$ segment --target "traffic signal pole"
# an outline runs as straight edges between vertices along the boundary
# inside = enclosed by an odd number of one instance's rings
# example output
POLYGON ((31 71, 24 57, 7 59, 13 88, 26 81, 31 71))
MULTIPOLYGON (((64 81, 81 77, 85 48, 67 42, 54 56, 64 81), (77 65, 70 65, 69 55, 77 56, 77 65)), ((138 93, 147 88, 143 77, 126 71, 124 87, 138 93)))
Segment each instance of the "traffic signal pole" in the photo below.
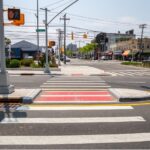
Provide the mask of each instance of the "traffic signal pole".
POLYGON ((6 70, 6 62, 5 51, 4 36, 4 26, 3 22, 4 24, 3 11, 3 0, 0 0, 0 65, 1 63, 0 68, 1 66, 0 70, 1 68, 0 73, 0 94, 12 94, 10 93, 14 92, 14 86, 9 84, 9 78, 8 74, 6 70))

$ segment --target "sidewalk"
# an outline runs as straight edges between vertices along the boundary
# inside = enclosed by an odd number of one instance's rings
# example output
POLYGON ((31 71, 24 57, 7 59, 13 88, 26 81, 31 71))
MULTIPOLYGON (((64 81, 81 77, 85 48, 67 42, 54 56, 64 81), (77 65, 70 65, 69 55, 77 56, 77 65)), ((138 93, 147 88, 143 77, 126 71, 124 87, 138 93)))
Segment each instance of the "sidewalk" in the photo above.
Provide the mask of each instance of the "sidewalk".
MULTIPOLYGON (((85 66, 73 66, 73 67, 70 65, 63 65, 57 71, 55 70, 51 72, 51 75, 59 75, 74 76, 75 75, 80 76, 87 76, 96 75, 100 76, 103 75, 107 75, 107 73, 105 73, 105 71, 91 67, 85 66)), ((150 93, 145 91, 130 89, 125 89, 119 88, 121 89, 110 88, 109 90, 114 97, 119 101, 117 102, 132 102, 139 101, 150 100, 150 93)), ((3 102, 5 99, 5 102, 15 102, 28 103, 32 103, 32 102, 41 91, 41 89, 15 89, 15 92, 11 94, 7 95, 0 95, 0 102, 3 102)), ((19 75, 47 75, 43 72, 45 71, 26 70, 8 70, 9 74, 12 75, 16 74, 19 75)))

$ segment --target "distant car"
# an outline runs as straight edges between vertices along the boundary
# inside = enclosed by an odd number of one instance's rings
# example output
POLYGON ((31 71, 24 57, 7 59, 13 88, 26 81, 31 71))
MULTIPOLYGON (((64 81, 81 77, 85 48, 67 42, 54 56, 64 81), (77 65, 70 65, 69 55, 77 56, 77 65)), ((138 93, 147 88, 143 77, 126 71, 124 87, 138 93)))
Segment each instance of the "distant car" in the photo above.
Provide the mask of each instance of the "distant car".
POLYGON ((69 57, 66 56, 66 62, 70 62, 71 61, 69 57))
POLYGON ((109 59, 105 56, 103 56, 102 55, 101 60, 107 60, 109 59))
MULTIPOLYGON (((71 61, 69 57, 66 56, 66 62, 70 62, 71 61)), ((60 60, 63 61, 64 61, 64 56, 60 57, 60 60)))

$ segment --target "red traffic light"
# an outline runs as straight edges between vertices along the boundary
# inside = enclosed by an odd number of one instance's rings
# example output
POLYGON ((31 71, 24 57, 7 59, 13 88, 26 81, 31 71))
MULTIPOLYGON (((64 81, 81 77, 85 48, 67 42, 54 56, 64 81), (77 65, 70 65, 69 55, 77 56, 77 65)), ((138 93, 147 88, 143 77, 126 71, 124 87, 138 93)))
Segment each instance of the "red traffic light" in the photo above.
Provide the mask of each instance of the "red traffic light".
POLYGON ((8 12, 8 20, 20 20, 20 9, 10 9, 9 7, 8 12))

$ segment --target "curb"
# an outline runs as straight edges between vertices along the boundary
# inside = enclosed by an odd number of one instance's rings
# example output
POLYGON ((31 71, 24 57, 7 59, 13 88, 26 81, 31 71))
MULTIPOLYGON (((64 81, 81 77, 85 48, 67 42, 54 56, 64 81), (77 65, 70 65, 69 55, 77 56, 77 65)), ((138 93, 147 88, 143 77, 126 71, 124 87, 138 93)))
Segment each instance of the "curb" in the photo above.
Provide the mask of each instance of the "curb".
MULTIPOLYGON (((149 101, 150 99, 150 93, 149 95, 147 91, 148 96, 147 94, 146 96, 146 92, 141 90, 134 90, 135 92, 139 92, 137 93, 141 92, 145 92, 145 96, 140 97, 142 96, 136 96, 137 95, 134 93, 132 94, 135 95, 135 96, 132 96, 128 95, 130 96, 126 95, 126 96, 120 94, 116 91, 115 90, 117 89, 109 89, 109 90, 114 97, 118 99, 118 102, 136 102, 145 101, 149 101)), ((128 89, 129 92, 132 92, 133 90, 132 89, 128 89)), ((127 90, 125 89, 121 89, 119 90, 122 92, 124 91, 121 91, 122 90, 127 90)))
POLYGON ((33 100, 38 96, 41 91, 41 89, 35 89, 37 90, 32 90, 28 95, 23 97, 22 99, 22 103, 25 104, 29 104, 33 103, 33 100))
POLYGON ((8 95, 10 96, 6 95, 2 95, 0 98, 0 103, 18 103, 29 104, 33 103, 34 98, 41 92, 41 89, 30 89, 32 90, 28 89, 28 91, 23 92, 26 93, 20 96, 12 96, 8 95))

